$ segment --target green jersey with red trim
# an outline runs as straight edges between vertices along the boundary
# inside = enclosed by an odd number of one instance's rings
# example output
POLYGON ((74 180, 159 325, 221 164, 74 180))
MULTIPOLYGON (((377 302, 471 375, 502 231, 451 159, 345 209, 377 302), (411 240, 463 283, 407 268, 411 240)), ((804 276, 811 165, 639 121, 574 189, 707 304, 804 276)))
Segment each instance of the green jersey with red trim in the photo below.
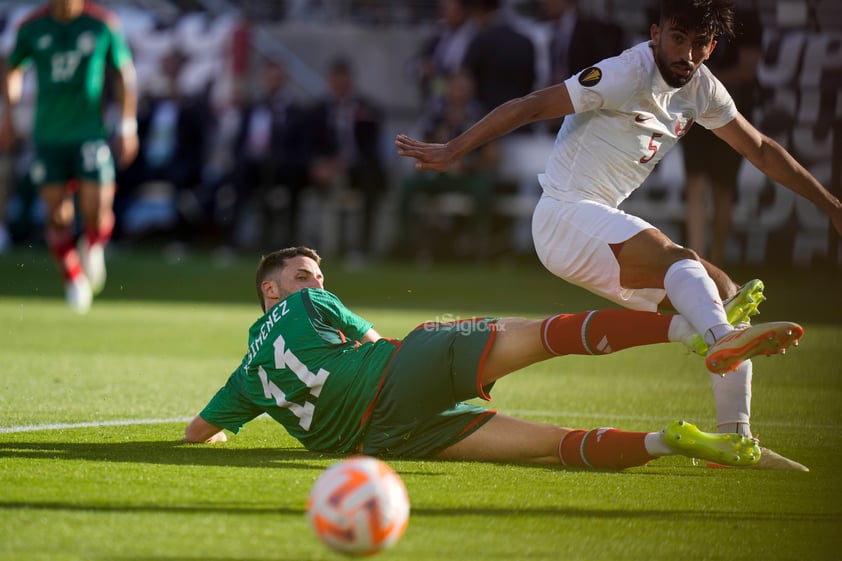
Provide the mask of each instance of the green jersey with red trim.
POLYGON ((382 339, 373 343, 358 342, 373 325, 352 312, 332 293, 318 289, 304 289, 289 296, 271 308, 250 328, 247 353, 239 367, 201 413, 203 420, 237 433, 244 423, 264 412, 283 425, 288 432, 310 450, 340 453, 351 452, 360 441, 366 418, 372 406, 385 369, 398 345, 397 341, 382 339))
POLYGON ((39 8, 23 21, 18 30, 15 45, 7 61, 9 68, 16 68, 27 63, 32 63, 37 83, 37 96, 33 140, 39 144, 71 144, 89 140, 102 139, 106 137, 103 113, 103 91, 107 67, 118 69, 132 60, 129 48, 115 14, 97 5, 86 1, 84 11, 71 21, 63 23, 53 18, 48 7, 39 8))

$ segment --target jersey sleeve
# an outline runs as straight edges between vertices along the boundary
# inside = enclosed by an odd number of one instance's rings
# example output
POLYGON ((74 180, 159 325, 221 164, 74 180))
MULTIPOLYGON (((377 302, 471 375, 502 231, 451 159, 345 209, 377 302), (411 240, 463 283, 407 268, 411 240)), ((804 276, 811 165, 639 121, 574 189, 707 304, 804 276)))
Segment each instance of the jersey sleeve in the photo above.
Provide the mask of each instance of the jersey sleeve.
POLYGON ((637 91, 641 83, 641 72, 639 64, 624 60, 632 55, 629 50, 617 56, 608 58, 570 77, 564 82, 574 107, 575 112, 579 113, 601 109, 615 109, 620 107, 637 91))
POLYGON ((262 413, 261 409, 256 406, 240 391, 236 373, 230 376, 228 381, 214 396, 200 413, 200 417, 208 423, 221 427, 237 434, 244 424, 252 420, 262 413))
POLYGON ((338 330, 354 340, 360 340, 373 325, 344 306, 337 296, 325 290, 313 289, 305 289, 305 298, 309 299, 310 303, 325 323, 338 330))
POLYGON ((116 15, 107 19, 107 25, 110 41, 110 47, 108 51, 108 65, 118 69, 131 62, 132 58, 131 50, 120 23, 116 15))
POLYGON ((700 114, 697 121, 700 125, 708 129, 715 129, 724 126, 737 117, 738 109, 730 94, 724 86, 706 67, 702 67, 700 77, 706 85, 702 90, 708 92, 707 106, 700 114))
POLYGON ((12 49, 6 59, 7 66, 11 69, 16 68, 24 64, 31 55, 30 43, 27 39, 29 35, 26 26, 22 26, 18 29, 12 49))

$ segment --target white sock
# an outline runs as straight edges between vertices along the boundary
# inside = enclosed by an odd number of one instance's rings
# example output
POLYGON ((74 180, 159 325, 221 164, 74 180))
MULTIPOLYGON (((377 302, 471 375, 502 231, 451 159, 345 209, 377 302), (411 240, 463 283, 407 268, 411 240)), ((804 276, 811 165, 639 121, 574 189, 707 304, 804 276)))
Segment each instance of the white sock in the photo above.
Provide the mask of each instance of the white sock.
POLYGON ((684 317, 679 314, 675 314, 672 319, 668 328, 668 340, 671 342, 681 342, 689 346, 693 339, 697 333, 693 327, 684 317))
POLYGON ((718 431, 723 432, 737 432, 744 436, 751 436, 750 423, 750 411, 752 391, 751 381, 752 381, 753 366, 751 360, 746 360, 739 365, 737 369, 724 376, 712 373, 710 374, 716 407, 718 431))
POLYGON ((672 455, 677 453, 665 443, 661 438, 660 433, 656 432, 650 432, 644 436, 644 443, 647 453, 656 457, 672 455))
POLYGON ((708 345, 712 345, 715 341, 733 330, 728 320, 716 285, 707 273, 701 262, 689 259, 674 262, 668 270, 664 278, 664 286, 670 301, 678 312, 690 323, 697 332, 701 334, 708 345))

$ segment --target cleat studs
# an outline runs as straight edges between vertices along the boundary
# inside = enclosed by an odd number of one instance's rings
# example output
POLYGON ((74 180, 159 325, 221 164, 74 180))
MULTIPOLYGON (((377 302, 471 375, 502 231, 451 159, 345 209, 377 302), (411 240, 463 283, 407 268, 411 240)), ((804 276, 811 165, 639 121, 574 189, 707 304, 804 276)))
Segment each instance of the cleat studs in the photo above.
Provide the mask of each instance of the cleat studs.
POLYGON ((799 345, 799 340, 795 339, 797 340, 793 341, 793 346, 798 347, 799 345))
POLYGON ((787 349, 783 348, 780 351, 781 356, 786 354, 786 350, 787 349))
POLYGON ((792 336, 793 332, 792 329, 787 329, 785 332, 785 333, 788 337, 792 336))

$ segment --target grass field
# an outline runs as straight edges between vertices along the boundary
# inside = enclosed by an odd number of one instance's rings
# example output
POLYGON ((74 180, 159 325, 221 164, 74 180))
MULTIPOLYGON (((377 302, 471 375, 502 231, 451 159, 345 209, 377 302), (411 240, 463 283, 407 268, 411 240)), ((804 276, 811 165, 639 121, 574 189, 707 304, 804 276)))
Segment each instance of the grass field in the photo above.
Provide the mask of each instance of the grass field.
MULTIPOLYGON (((88 316, 78 318, 67 310, 47 254, 36 248, 0 257, 0 561, 70 560, 247 561, 341 559, 314 541, 302 510, 311 484, 335 458, 306 452, 270 421, 258 419, 223 446, 188 446, 178 442, 185 424, 224 381, 244 353, 247 328, 259 314, 252 284, 254 259, 218 266, 206 255, 166 264, 154 253, 118 253, 111 259, 109 285, 88 316)), ((684 458, 668 458, 619 473, 422 461, 391 462, 406 482, 412 503, 411 521, 403 540, 379 559, 440 561, 446 559, 528 560, 837 560, 842 558, 842 333, 840 273, 793 270, 736 270, 736 278, 764 278, 769 299, 761 308, 761 319, 799 321, 807 330, 801 346, 784 356, 756 360, 752 425, 764 444, 810 466, 810 473, 707 469, 684 458)), ((711 431, 714 417, 709 381, 699 360, 676 345, 663 345, 600 357, 567 357, 537 365, 497 383, 492 407, 525 418, 584 428, 610 425, 629 430, 657 430, 670 419, 686 418, 711 431)), ((421 321, 485 314, 538 316, 608 305, 546 274, 537 263, 527 262, 503 267, 443 267, 425 271, 390 265, 355 273, 325 264, 328 286, 387 336, 400 336, 421 321)))

